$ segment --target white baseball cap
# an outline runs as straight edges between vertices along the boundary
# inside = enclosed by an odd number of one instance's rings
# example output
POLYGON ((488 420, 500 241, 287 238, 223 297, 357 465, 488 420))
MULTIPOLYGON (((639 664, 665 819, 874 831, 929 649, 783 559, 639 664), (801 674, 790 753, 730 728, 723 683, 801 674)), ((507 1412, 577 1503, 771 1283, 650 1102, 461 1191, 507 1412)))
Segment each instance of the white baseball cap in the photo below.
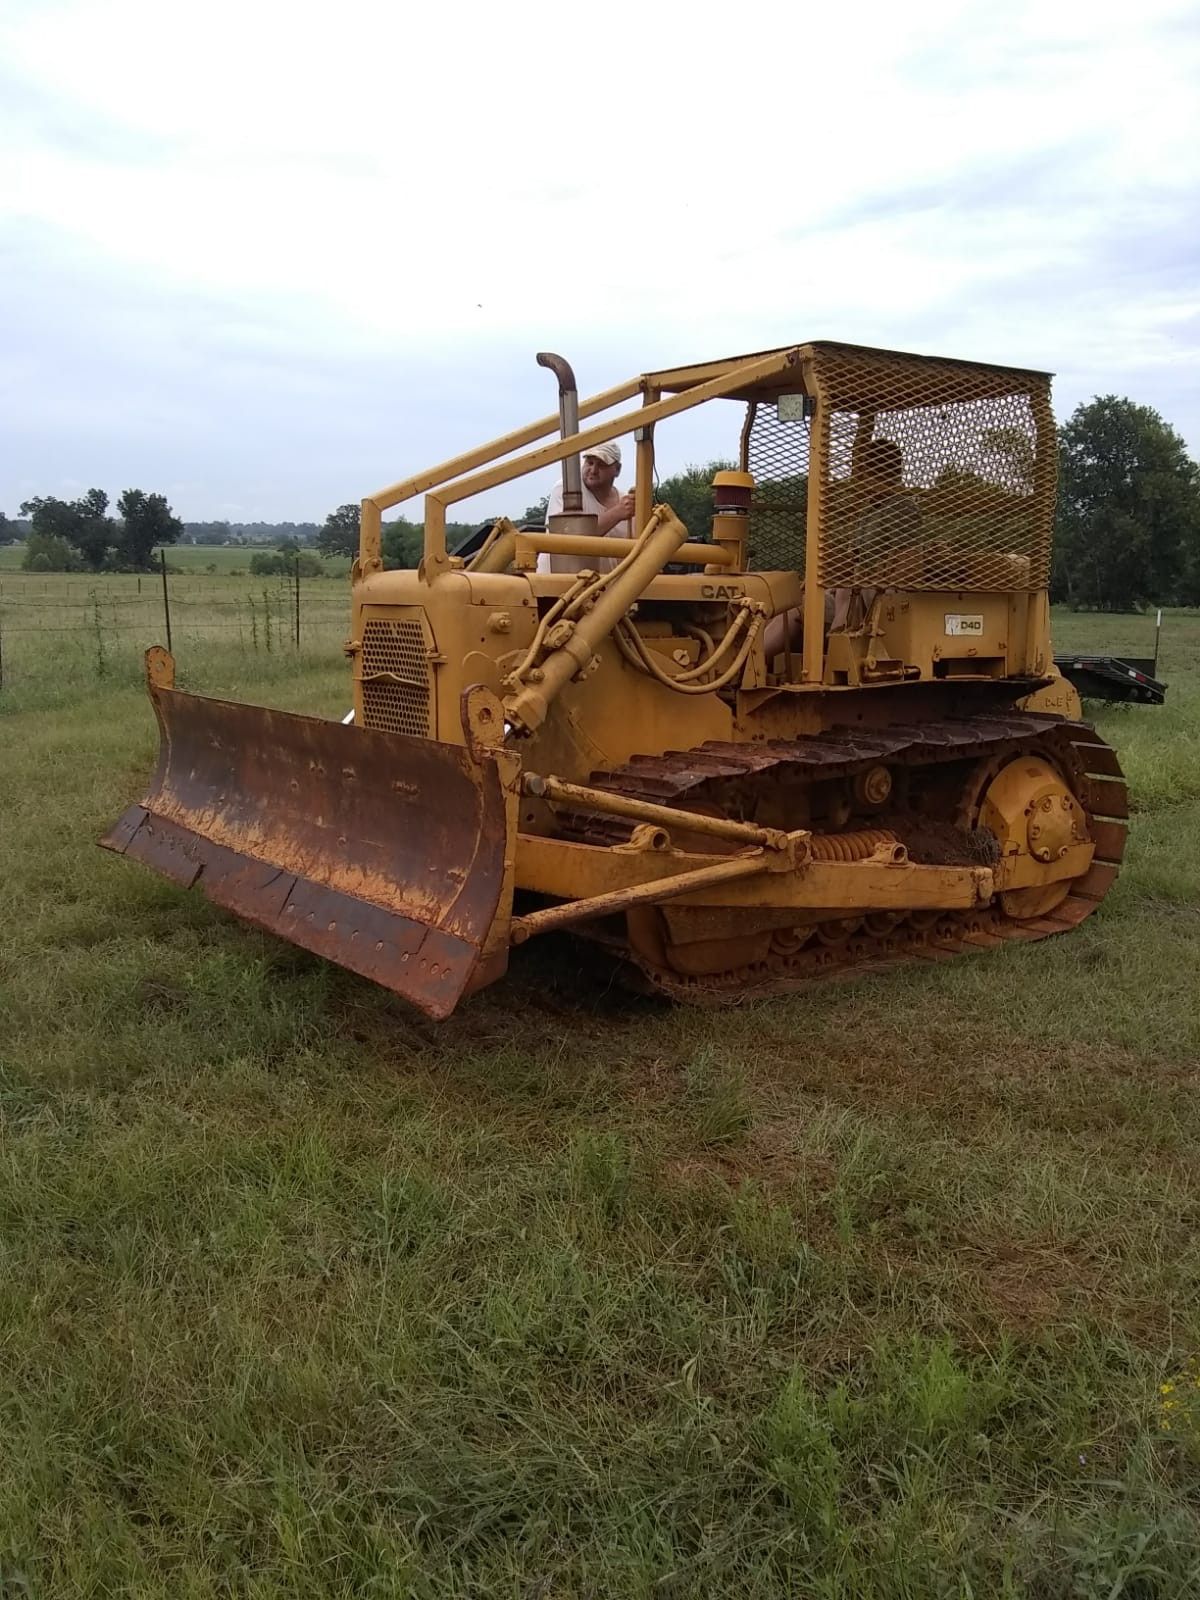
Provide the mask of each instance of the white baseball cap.
POLYGON ((620 467, 622 458, 619 444, 610 441, 590 448, 583 452, 583 459, 592 458, 597 459, 609 465, 620 467))

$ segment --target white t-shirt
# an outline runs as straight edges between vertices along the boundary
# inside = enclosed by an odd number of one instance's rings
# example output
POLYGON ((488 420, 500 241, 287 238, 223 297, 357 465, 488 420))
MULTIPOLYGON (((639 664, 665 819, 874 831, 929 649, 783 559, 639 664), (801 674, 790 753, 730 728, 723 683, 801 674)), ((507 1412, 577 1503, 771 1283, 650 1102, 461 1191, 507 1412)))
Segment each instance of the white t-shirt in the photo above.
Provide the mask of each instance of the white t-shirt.
MULTIPOLYGON (((586 570, 609 572, 617 565, 617 559, 542 553, 538 557, 537 572, 576 573, 586 570)), ((603 506, 584 483, 582 487, 582 512, 598 515, 611 507, 603 506)), ((547 508, 547 518, 562 511, 563 501, 563 488, 560 480, 552 489, 547 508)), ((627 519, 614 525, 604 537, 632 539, 631 522, 627 519)))

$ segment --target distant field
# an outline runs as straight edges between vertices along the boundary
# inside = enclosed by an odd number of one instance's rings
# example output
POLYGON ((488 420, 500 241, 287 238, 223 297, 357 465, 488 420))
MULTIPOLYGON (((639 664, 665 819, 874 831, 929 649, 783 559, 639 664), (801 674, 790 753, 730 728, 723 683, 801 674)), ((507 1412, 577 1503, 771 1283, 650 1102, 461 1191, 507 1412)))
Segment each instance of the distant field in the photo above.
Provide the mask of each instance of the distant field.
MULTIPOLYGON (((145 783, 157 744, 137 652, 161 632, 145 591, 75 596, 64 578, 14 599, 5 577, 0 608, 8 685, 0 698, 0 1280, 0 1595, 45 1600, 89 1595, 561 1600, 1022 1600, 1186 1600, 1200 1589, 1200 614, 1170 614, 1163 633, 1167 707, 1101 711, 1099 726, 1122 754, 1135 808, 1126 868, 1100 911, 1071 936, 718 1013, 670 1008, 600 986, 568 940, 533 941, 507 976, 436 1027, 378 989, 235 921, 93 842, 145 783)), ((347 707, 346 584, 315 581, 301 653, 287 644, 285 600, 238 578, 179 579, 180 669, 190 687, 332 716, 347 707)), ((1148 619, 1055 616, 1056 642, 1150 652, 1148 619)))
MULTIPOLYGON (((271 550, 271 546, 232 547, 179 545, 168 549, 168 566, 189 573, 207 573, 211 566, 217 575, 229 575, 239 571, 248 572, 249 560, 256 550, 271 550)), ((24 555, 24 547, 20 545, 0 545, 0 574, 20 571, 24 555)), ((342 576, 348 573, 350 562, 348 558, 330 558, 324 562, 329 575, 342 576)), ((30 579, 35 582, 41 575, 31 574, 30 579)))
MULTIPOLYGON (((272 550, 272 546, 244 547, 202 546, 179 545, 168 550, 168 566, 178 568, 185 572, 208 572, 209 567, 215 567, 217 574, 225 575, 239 572, 248 572, 249 561, 256 549, 272 550)), ((325 558, 324 563, 328 576, 348 576, 350 565, 349 557, 325 558)))

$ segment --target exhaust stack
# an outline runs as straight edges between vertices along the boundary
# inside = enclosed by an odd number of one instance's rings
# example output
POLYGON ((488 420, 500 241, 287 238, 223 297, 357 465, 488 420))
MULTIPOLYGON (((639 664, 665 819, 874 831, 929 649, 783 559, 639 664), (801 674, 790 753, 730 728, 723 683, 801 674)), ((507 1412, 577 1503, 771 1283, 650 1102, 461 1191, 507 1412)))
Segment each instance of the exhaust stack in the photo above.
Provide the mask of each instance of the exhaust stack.
MULTIPOLYGON (((550 533, 595 535, 597 519, 594 513, 583 513, 581 466, 579 455, 575 454, 564 458, 562 464, 563 511, 549 517, 547 527, 550 533)), ((536 357, 537 363, 553 372, 558 381, 560 426, 561 438, 566 439, 579 433, 578 391, 572 367, 564 358, 552 352, 539 352, 536 357)))

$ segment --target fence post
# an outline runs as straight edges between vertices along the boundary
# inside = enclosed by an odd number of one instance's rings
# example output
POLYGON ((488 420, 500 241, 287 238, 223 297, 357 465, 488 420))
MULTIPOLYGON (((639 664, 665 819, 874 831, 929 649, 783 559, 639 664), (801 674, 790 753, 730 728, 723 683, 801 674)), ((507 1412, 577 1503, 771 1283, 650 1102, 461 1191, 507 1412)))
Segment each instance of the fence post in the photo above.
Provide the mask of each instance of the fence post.
POLYGON ((162 582, 163 603, 167 646, 167 651, 173 653, 167 571, 165 549, 160 547, 160 555, 162 582))
POLYGON ((294 629, 295 647, 298 652, 300 648, 301 630, 300 558, 298 551, 295 558, 295 612, 294 629))

